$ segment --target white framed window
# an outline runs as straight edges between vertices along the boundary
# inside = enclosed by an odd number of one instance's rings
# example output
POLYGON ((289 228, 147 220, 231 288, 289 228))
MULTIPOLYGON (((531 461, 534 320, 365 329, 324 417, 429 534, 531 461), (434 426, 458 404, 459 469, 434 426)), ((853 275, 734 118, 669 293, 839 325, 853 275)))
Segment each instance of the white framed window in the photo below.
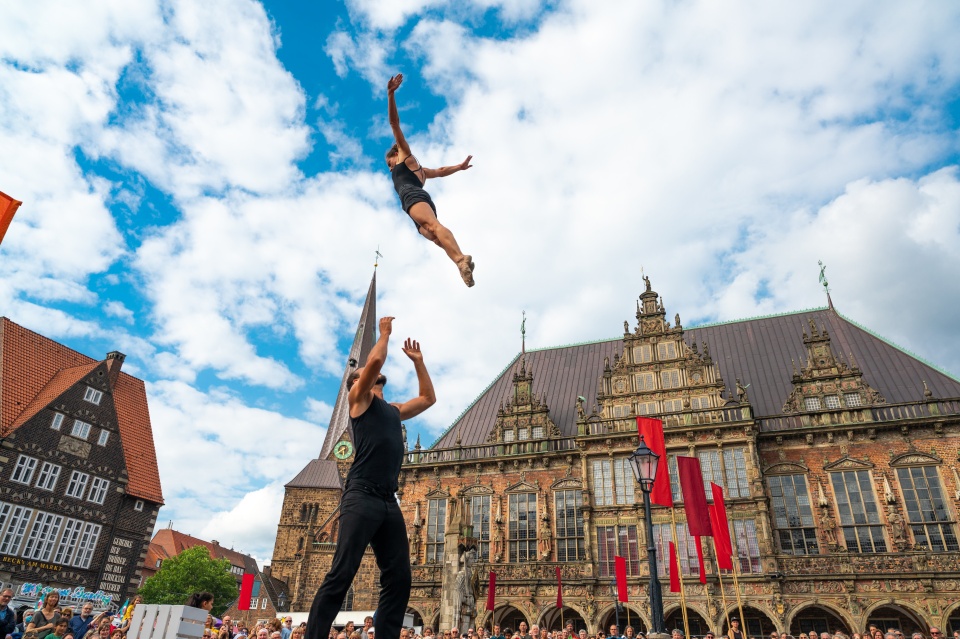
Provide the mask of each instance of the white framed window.
POLYGON ((39 461, 35 458, 21 454, 18 458, 17 462, 11 477, 12 481, 23 484, 30 484, 38 462, 39 461))
POLYGON ((710 408, 710 400, 709 396, 701 396, 697 397, 691 397, 690 401, 691 403, 691 409, 701 409, 699 410, 710 408))
POLYGON ((674 399, 670 400, 663 400, 663 412, 678 412, 682 410, 682 399, 674 399))
POLYGON ((261 605, 261 610, 265 610, 267 608, 268 598, 264 597, 262 600, 261 605))
POLYGON ((251 598, 251 603, 250 605, 251 609, 257 609, 259 605, 259 598, 251 598))
POLYGON ((426 563, 431 564, 443 563, 444 542, 447 499, 429 499, 428 504, 427 531, 426 540, 426 563))
POLYGON ((84 522, 77 520, 68 518, 65 522, 62 536, 53 559, 53 563, 58 564, 69 565, 84 522))
POLYGON ((805 410, 810 411, 815 411, 821 409, 821 402, 819 397, 808 397, 804 399, 804 404, 805 410))
POLYGON ((642 416, 646 415, 650 415, 657 414, 657 406, 656 402, 648 402, 644 403, 637 403, 637 414, 642 416))
POLYGON ((73 436, 81 439, 86 440, 89 434, 92 425, 75 418, 71 434, 73 436))
POLYGON ((144 510, 144 502, 141 500, 136 500, 134 506, 134 510, 139 512, 144 510))
POLYGON ((94 477, 92 481, 88 497, 87 496, 88 501, 99 504, 103 504, 109 488, 110 484, 108 480, 98 477, 94 477))
POLYGON ((543 426, 533 426, 532 429, 532 439, 541 439, 545 437, 545 432, 543 426))
POLYGON ((515 438, 515 432, 511 429, 509 429, 504 431, 504 441, 507 442, 513 442, 515 438))
POLYGON ((0 543, 0 554, 19 555, 18 551, 22 543, 25 531, 33 513, 32 509, 19 506, 15 506, 11 512, 9 525, 0 543))
POLYGON ((102 526, 90 523, 83 523, 83 529, 81 533, 72 565, 79 568, 84 569, 89 568, 93 554, 102 526))
POLYGON ((103 394, 102 392, 91 387, 87 387, 84 396, 84 400, 94 404, 98 406, 102 398, 103 394))
POLYGON ((651 371, 646 373, 639 373, 634 376, 635 387, 637 392, 650 391, 656 390, 654 379, 654 375, 651 371))
POLYGON ((71 475, 70 481, 66 492, 66 496, 82 499, 89 479, 89 475, 80 471, 74 470, 71 475))
POLYGON ((671 369, 669 370, 665 370, 660 372, 661 384, 661 388, 666 389, 676 388, 680 386, 680 374, 678 369, 671 369))
POLYGON ((862 406, 862 402, 860 394, 857 391, 852 393, 844 393, 844 401, 847 407, 857 407, 862 406))
POLYGON ((835 409, 840 408, 841 404, 839 396, 833 395, 828 395, 824 397, 825 404, 827 409, 835 409))
POLYGON ((624 458, 612 459, 592 460, 594 502, 597 506, 633 504, 635 499, 634 478, 630 468, 628 459, 624 458))
POLYGON ((724 479, 720 461, 720 451, 715 449, 697 451, 697 458, 699 459, 705 492, 707 501, 713 502, 712 490, 710 484, 712 482, 724 487, 724 479))
POLYGON ((636 363, 644 363, 652 361, 652 352, 651 345, 647 344, 633 347, 634 361, 636 363))
POLYGON ((104 429, 100 433, 98 439, 98 445, 102 446, 106 446, 110 436, 110 432, 104 429))
POLYGON ((661 360, 675 359, 677 355, 676 343, 671 341, 667 342, 662 342, 657 344, 658 359, 661 360))
POLYGON ((528 428, 522 427, 518 429, 518 440, 525 440, 529 439, 529 432, 528 428))
POLYGON ((43 490, 52 491, 55 489, 61 470, 61 466, 48 462, 44 462, 42 466, 37 480, 36 487, 43 490))
POLYGON ((64 518, 62 516, 44 512, 38 512, 27 540, 22 556, 26 559, 48 561, 64 518))
POLYGON ((65 415, 61 413, 55 412, 51 424, 51 429, 59 431, 65 419, 65 415))

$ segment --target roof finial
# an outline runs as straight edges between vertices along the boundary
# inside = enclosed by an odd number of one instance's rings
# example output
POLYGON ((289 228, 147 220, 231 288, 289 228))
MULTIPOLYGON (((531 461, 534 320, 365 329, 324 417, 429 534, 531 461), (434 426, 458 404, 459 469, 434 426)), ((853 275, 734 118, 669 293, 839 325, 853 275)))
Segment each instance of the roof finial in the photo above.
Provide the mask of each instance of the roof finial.
POLYGON ((383 255, 379 250, 379 245, 378 245, 376 250, 375 251, 375 265, 374 263, 375 270, 378 266, 378 264, 379 258, 383 257, 383 255))
POLYGON ((825 274, 826 266, 821 259, 818 263, 820 267, 819 282, 824 288, 825 292, 827 296, 828 303, 828 307, 832 310, 834 309, 830 294, 829 283, 825 274))
POLYGON ((522 353, 525 354, 525 310, 522 313, 521 333, 522 341, 522 353))

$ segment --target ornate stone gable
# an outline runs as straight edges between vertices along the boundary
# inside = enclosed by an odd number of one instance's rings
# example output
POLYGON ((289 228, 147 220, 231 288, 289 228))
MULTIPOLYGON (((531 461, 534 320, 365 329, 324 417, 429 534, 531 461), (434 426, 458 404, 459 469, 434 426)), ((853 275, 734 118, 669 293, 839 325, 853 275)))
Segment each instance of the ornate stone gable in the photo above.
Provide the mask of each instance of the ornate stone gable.
POLYGON ((935 465, 941 465, 944 461, 934 454, 930 454, 917 451, 911 451, 893 456, 890 461, 890 467, 897 467, 924 466, 935 465))
POLYGON ((831 462, 825 462, 823 465, 823 471, 865 470, 869 470, 876 466, 872 462, 856 459, 845 455, 838 460, 831 462))
POLYGON ((511 397, 498 410, 494 426, 489 435, 487 441, 493 443, 513 443, 534 440, 541 440, 560 436, 559 428, 550 417, 545 395, 536 396, 532 391, 533 379, 533 370, 526 368, 525 356, 521 356, 520 360, 514 373, 511 397))
MULTIPOLYGON (((679 314, 675 315, 673 323, 667 321, 664 301, 652 288, 648 277, 644 277, 645 289, 637 301, 637 324, 634 330, 630 330, 629 322, 624 322, 623 353, 604 360, 604 368, 598 382, 597 410, 603 418, 626 419, 639 415, 654 415, 695 411, 720 408, 730 401, 723 398, 725 384, 717 366, 713 362, 707 344, 687 343, 679 314)), ((747 403, 746 389, 741 387, 738 402, 747 403)), ((578 404, 579 419, 585 423, 590 420, 578 404)))
POLYGON ((806 350, 806 362, 798 371, 795 364, 792 376, 793 388, 783 407, 783 413, 813 413, 832 410, 851 411, 855 413, 848 421, 863 421, 867 412, 858 409, 886 403, 885 398, 877 391, 864 382, 862 372, 851 356, 850 365, 834 354, 829 333, 825 327, 819 328, 811 318, 809 322, 810 333, 802 331, 803 340, 806 350))

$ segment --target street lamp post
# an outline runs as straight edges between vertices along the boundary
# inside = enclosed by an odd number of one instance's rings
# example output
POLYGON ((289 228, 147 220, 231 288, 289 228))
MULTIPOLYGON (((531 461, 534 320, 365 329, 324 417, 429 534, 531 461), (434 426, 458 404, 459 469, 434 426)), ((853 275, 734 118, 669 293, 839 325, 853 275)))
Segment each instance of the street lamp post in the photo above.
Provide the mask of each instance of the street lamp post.
POLYGON ((650 495, 656 476, 660 456, 653 452, 645 443, 641 434, 639 446, 632 454, 629 459, 632 468, 643 493, 650 578, 649 586, 652 634, 664 634, 663 604, 661 587, 658 576, 656 549, 654 541, 651 511, 650 495))

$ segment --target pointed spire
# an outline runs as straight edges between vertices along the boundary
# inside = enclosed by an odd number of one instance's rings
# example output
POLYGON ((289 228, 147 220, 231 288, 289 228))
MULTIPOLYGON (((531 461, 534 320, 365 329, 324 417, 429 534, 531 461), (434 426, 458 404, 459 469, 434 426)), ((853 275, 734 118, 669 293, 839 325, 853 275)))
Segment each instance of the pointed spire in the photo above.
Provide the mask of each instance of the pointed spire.
POLYGON ((896 499, 893 493, 886 474, 884 474, 883 479, 884 497, 886 502, 890 504, 896 504, 896 499))
POLYGON ((827 501, 821 481, 819 479, 817 480, 818 486, 818 506, 825 508, 829 506, 829 502, 827 501))
POLYGON ((367 294, 358 324, 354 339, 349 352, 339 391, 330 420, 325 439, 320 452, 319 459, 326 459, 331 453, 335 444, 339 442, 344 432, 348 430, 349 424, 349 413, 347 381, 351 373, 357 368, 363 366, 376 341, 376 268, 369 285, 367 294))

